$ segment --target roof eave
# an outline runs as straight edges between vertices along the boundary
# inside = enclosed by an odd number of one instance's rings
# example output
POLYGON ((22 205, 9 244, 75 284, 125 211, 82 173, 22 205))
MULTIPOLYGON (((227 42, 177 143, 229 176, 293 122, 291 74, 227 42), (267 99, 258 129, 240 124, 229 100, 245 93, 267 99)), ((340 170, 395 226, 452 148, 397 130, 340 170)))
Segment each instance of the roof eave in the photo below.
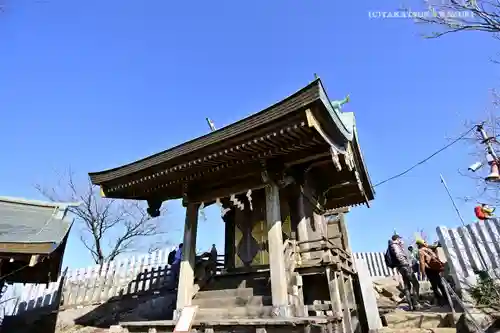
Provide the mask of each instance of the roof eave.
MULTIPOLYGON (((204 147, 198 149, 203 149, 212 144, 203 145, 203 141, 209 141, 209 139, 219 136, 226 131, 228 132, 236 127, 241 125, 246 122, 252 122, 257 118, 268 112, 273 110, 300 96, 308 92, 308 90, 314 88, 315 86, 321 90, 322 86, 319 78, 313 81, 306 86, 300 89, 291 95, 283 99, 259 112, 238 121, 227 126, 202 136, 186 142, 164 151, 124 165, 114 168, 102 171, 88 173, 93 185, 102 185, 108 182, 110 180, 102 180, 103 176, 108 175, 140 163, 146 162, 158 157, 169 152, 175 151, 194 143, 199 142, 199 145, 204 147)), ((174 158, 179 158, 184 155, 192 153, 192 151, 184 154, 181 154, 174 158)), ((314 98, 315 99, 307 102, 309 103, 313 103, 319 98, 314 98)), ((299 105, 295 108, 298 110, 305 105, 299 105)), ((271 118, 270 122, 277 120, 271 118)), ((127 177, 129 173, 122 175, 127 177)), ((235 135, 235 137, 241 134, 239 133, 235 135)), ((224 140, 231 139, 229 138, 224 138, 224 140)), ((282 114, 285 115, 289 113, 289 112, 282 114)))
MULTIPOLYGON (((275 117, 271 121, 265 122, 252 128, 266 125, 276 120, 293 112, 313 105, 318 106, 321 110, 323 126, 333 140, 331 141, 343 146, 336 147, 340 151, 347 146, 350 142, 355 153, 364 191, 363 195, 367 202, 374 199, 374 192, 357 140, 355 122, 351 123, 341 116, 345 113, 340 113, 334 110, 328 97, 321 80, 317 79, 288 97, 261 111, 237 122, 208 134, 159 153, 129 164, 119 167, 99 172, 89 173, 92 183, 96 185, 107 185, 124 177, 128 177, 135 172, 140 172, 150 167, 160 165, 155 163, 154 159, 159 159, 162 154, 176 150, 180 150, 182 153, 168 160, 168 159, 161 163, 173 163, 196 151, 210 147, 219 142, 212 142, 214 137, 225 131, 234 130, 235 126, 239 126, 246 122, 253 122, 258 117, 267 112, 274 112, 275 117), (313 96, 307 100, 307 104, 292 104, 293 108, 288 105, 288 110, 277 116, 276 110, 272 109, 278 106, 283 108, 296 98, 300 101, 301 94, 308 94, 313 91, 313 96), (123 170, 137 164, 145 162, 147 161, 146 165, 141 166, 136 170, 132 172, 123 170), (198 141, 196 150, 186 148, 186 152, 182 152, 181 148, 192 144, 198 141), (212 138, 207 145, 203 145, 202 142, 207 139, 212 138), (121 174, 115 175, 111 175, 120 170, 122 170, 121 174), (313 88, 317 90, 307 90, 313 88)), ((232 140, 245 132, 240 131, 224 140, 232 140)), ((106 193, 107 197, 111 198, 114 196, 110 193, 106 193)))
POLYGON ((357 155, 358 155, 359 165, 360 171, 362 175, 363 179, 363 185, 366 197, 369 202, 375 199, 375 191, 371 181, 371 179, 367 169, 361 149, 359 145, 357 132, 355 124, 354 126, 354 130, 353 145, 357 155))
POLYGON ((42 207, 49 207, 53 208, 66 209, 72 207, 77 207, 81 205, 81 203, 73 202, 52 202, 36 200, 4 196, 0 196, 0 202, 4 202, 17 204, 22 205, 28 205, 42 207))

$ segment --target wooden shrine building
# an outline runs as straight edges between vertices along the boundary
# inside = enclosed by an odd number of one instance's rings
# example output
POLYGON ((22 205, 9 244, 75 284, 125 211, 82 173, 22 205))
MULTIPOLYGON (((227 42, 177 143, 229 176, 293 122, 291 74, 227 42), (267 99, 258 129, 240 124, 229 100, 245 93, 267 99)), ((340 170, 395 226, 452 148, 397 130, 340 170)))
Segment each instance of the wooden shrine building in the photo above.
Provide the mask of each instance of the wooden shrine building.
POLYGON ((68 209, 76 204, 54 203, 6 197, 0 197, 0 272, 2 286, 6 283, 44 283, 55 282, 59 277, 69 232, 73 220, 68 215, 68 209))
MULTIPOLYGON (((186 211, 183 258, 181 264, 177 303, 177 311, 196 302, 206 304, 198 300, 198 295, 206 290, 225 289, 224 285, 210 282, 199 290, 194 287, 195 253, 199 208, 214 204, 219 205, 225 225, 225 268, 223 274, 213 278, 220 281, 225 276, 246 276, 246 282, 238 284, 238 288, 253 286, 247 277, 253 274, 267 274, 266 284, 269 288, 269 314, 263 310, 251 316, 248 311, 233 317, 240 318, 266 316, 284 318, 308 316, 307 303, 314 298, 312 288, 315 283, 308 275, 323 274, 335 263, 339 269, 355 274, 347 243, 347 234, 342 217, 337 236, 329 232, 324 213, 341 214, 346 212, 343 208, 367 203, 375 197, 359 145, 353 113, 341 112, 342 105, 349 100, 330 101, 320 79, 316 79, 289 97, 247 118, 188 142, 146 158, 114 169, 89 174, 93 184, 99 185, 106 197, 148 201, 150 216, 158 216, 163 201, 182 198, 186 211), (343 242, 332 241, 343 237, 343 242)), ((330 308, 340 317, 347 315, 349 311, 337 308, 333 304, 330 308)), ((326 282, 340 277, 332 275, 325 280, 327 299, 331 296, 326 282)), ((347 332, 350 324, 346 318, 344 324, 347 332)), ((200 304, 200 319, 204 309, 200 304)))

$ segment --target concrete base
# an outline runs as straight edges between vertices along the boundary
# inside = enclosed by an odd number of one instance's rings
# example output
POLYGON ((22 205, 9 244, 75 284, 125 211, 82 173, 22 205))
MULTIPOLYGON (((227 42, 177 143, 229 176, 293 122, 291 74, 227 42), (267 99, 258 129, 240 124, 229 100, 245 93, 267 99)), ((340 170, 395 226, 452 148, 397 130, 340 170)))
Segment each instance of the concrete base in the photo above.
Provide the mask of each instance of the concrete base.
POLYGON ((123 326, 118 325, 113 325, 109 327, 109 333, 123 333, 127 331, 122 327, 123 326))
POLYGON ((304 305, 306 306, 301 306, 298 308, 296 308, 296 316, 299 317, 309 317, 309 311, 308 306, 304 305))
MULTIPOLYGON (((195 320, 192 327, 192 331, 208 333, 227 333, 235 331, 239 332, 252 333, 320 333, 329 332, 328 327, 335 326, 336 323, 325 317, 310 317, 308 318, 238 318, 223 320, 218 319, 212 320, 195 320)), ((164 333, 173 331, 176 323, 170 320, 165 321, 125 322, 121 323, 122 327, 131 331, 129 332, 153 332, 164 333)))
POLYGON ((183 309, 176 309, 175 311, 174 309, 173 316, 173 321, 177 321, 180 317, 182 310, 183 309))
POLYGON ((360 287, 361 295, 366 316, 368 330, 376 330, 382 328, 382 323, 380 317, 377 301, 375 295, 373 284, 373 281, 370 276, 366 262, 362 259, 355 259, 355 264, 358 275, 360 287))
POLYGON ((292 317, 293 315, 293 314, 291 306, 287 305, 288 306, 273 306, 272 316, 275 317, 292 317))

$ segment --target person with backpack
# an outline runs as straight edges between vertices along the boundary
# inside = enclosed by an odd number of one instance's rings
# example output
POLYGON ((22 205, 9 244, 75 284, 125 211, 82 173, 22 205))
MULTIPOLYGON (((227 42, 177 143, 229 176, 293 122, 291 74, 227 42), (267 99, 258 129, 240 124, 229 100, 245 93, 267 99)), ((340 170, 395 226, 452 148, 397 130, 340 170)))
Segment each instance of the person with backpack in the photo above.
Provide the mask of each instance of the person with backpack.
POLYGON ((414 276, 411 266, 411 261, 408 257, 404 247, 404 243, 400 235, 394 234, 389 241, 388 248, 385 254, 385 260, 388 267, 397 269, 402 278, 405 290, 405 295, 411 310, 416 310, 421 307, 418 301, 418 297, 419 285, 417 280, 414 276))
POLYGON ((172 265, 173 264, 175 260, 175 256, 177 248, 177 247, 173 246, 175 247, 172 247, 171 252, 169 252, 168 257, 168 265, 172 265))
POLYGON ((176 287, 172 287, 175 289, 177 287, 178 283, 178 279, 180 271, 180 265, 182 258, 182 253, 183 243, 181 243, 175 250, 175 248, 169 253, 168 258, 168 264, 170 265, 171 273, 171 280, 173 284, 176 287))
POLYGON ((436 300, 439 305, 442 306, 446 305, 447 301, 447 297, 446 288, 444 285, 441 274, 444 270, 445 265, 439 258, 435 251, 430 248, 424 240, 417 240, 417 246, 419 250, 420 266, 420 270, 422 277, 426 276, 430 283, 436 300))

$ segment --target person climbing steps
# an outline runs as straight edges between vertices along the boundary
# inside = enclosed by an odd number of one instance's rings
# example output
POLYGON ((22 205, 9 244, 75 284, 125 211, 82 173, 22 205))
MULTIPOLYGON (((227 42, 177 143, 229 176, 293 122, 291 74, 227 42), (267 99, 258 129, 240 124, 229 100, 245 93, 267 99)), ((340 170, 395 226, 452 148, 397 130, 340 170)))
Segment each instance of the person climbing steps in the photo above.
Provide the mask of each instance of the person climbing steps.
POLYGON ((446 291, 445 287, 443 283, 441 274, 444 270, 444 263, 440 260, 438 256, 427 244, 424 240, 417 240, 416 244, 419 250, 420 266, 420 270, 422 277, 426 276, 430 283, 435 297, 435 299, 438 305, 443 306, 447 304, 446 291))
POLYGON ((418 291, 419 287, 418 282, 413 273, 411 262, 408 257, 404 248, 404 244, 403 240, 399 235, 394 234, 389 241, 388 248, 385 255, 385 259, 386 263, 389 268, 396 268, 403 280, 405 294, 410 310, 419 310, 421 307, 418 301, 418 291))

